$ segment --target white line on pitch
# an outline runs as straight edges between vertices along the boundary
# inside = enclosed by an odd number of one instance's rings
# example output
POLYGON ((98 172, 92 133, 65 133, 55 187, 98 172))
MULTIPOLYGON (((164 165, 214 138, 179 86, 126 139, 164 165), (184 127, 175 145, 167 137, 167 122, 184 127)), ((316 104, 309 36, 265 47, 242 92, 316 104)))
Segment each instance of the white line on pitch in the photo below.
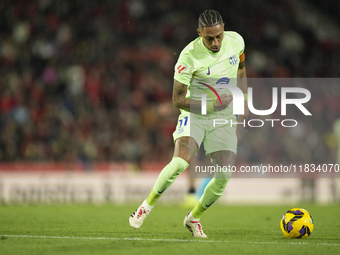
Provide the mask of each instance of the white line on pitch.
POLYGON ((129 238, 107 237, 87 237, 65 236, 45 236, 23 235, 1 235, 0 233, 0 236, 16 238, 29 238, 52 239, 71 239, 94 240, 108 240, 131 241, 148 241, 171 242, 192 242, 215 243, 226 243, 224 242, 232 243, 255 244, 281 244, 288 245, 286 244, 305 245, 321 245, 336 246, 340 246, 340 243, 324 243, 290 242, 267 242, 245 241, 244 242, 240 241, 216 240, 189 239, 163 239, 141 238, 129 238))

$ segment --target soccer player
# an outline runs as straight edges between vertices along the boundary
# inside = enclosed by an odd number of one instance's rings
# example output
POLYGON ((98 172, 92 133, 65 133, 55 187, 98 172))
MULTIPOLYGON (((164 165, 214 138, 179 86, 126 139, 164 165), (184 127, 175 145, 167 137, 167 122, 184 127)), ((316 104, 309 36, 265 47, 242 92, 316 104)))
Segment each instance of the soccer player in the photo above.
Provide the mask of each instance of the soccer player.
MULTIPOLYGON (((244 92, 244 115, 237 116, 240 123, 247 118, 249 112, 247 104, 247 87, 244 49, 245 45, 243 39, 238 33, 224 30, 224 23, 219 12, 212 10, 205 10, 199 17, 197 30, 199 37, 187 45, 181 53, 175 68, 173 91, 173 104, 181 111, 176 129, 173 135, 175 143, 174 155, 169 164, 163 168, 150 194, 130 217, 129 222, 132 227, 139 228, 154 207, 156 202, 175 180, 189 165, 200 145, 204 143, 206 154, 212 159, 213 163, 222 166, 234 166, 237 146, 236 125, 229 125, 214 127, 203 124, 211 121, 214 117, 220 119, 222 116, 236 122, 236 118, 232 113, 232 96, 225 93, 219 95, 221 101, 217 104, 207 103, 207 115, 201 115, 201 101, 193 99, 191 93, 195 84, 199 80, 214 78, 223 78, 237 81, 234 85, 239 87, 244 92)), ((230 176, 215 177, 208 184, 203 194, 192 210, 186 216, 184 220, 184 226, 192 233, 193 237, 207 238, 200 223, 201 216, 210 206, 220 198, 224 191, 230 176)))

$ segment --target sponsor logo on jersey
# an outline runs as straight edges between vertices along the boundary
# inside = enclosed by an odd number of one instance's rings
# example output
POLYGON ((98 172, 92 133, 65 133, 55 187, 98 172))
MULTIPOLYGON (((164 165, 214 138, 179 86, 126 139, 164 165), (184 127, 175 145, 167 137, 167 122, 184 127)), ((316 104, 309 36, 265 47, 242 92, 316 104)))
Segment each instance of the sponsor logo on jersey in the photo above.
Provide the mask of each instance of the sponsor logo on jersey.
POLYGON ((229 63, 232 65, 236 65, 238 62, 238 57, 237 59, 236 55, 232 55, 234 56, 229 57, 229 63))
POLYGON ((177 71, 180 75, 182 71, 186 69, 186 67, 181 65, 180 64, 177 68, 177 71))

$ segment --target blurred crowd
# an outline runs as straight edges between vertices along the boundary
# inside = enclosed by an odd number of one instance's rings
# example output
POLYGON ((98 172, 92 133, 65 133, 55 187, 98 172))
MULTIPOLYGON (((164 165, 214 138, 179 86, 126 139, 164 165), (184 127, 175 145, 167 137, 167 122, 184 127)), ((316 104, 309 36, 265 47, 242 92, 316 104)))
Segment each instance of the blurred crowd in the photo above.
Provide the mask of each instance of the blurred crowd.
MULTIPOLYGON (((301 22, 292 4, 287 1, 245 0, 229 3, 221 1, 212 5, 208 1, 180 0, 166 1, 156 0, 98 1, 36 0, 2 0, 0 7, 0 162, 25 161, 55 161, 78 162, 127 161, 139 164, 143 162, 168 161, 173 153, 172 133, 175 127, 179 111, 173 107, 171 101, 174 66, 182 49, 198 35, 196 31, 198 16, 203 10, 212 8, 220 12, 225 22, 225 29, 236 31, 242 35, 246 43, 246 61, 248 77, 278 78, 299 77, 340 77, 340 41, 319 38, 312 28, 301 22)), ((240 135, 240 156, 243 161, 254 162, 275 160, 283 162, 303 160, 307 158, 325 160, 334 146, 327 135, 332 132, 332 123, 339 113, 339 92, 315 88, 311 95, 318 95, 312 110, 316 115, 318 126, 307 123, 302 125, 299 132, 279 129, 252 129, 240 135), (297 141, 305 146, 295 146, 297 141), (272 143, 281 138, 281 143, 272 143)), ((262 97, 258 87, 257 97, 262 97)))

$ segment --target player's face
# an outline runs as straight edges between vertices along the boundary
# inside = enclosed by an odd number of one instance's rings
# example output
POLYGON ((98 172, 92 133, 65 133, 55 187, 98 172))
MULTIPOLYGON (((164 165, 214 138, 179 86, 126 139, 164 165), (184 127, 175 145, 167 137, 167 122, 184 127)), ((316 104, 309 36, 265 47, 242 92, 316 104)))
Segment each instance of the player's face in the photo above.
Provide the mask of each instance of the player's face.
POLYGON ((220 50, 224 34, 224 24, 218 24, 218 25, 210 27, 206 27, 200 28, 197 29, 198 33, 202 38, 203 42, 207 49, 214 53, 218 52, 220 50))

